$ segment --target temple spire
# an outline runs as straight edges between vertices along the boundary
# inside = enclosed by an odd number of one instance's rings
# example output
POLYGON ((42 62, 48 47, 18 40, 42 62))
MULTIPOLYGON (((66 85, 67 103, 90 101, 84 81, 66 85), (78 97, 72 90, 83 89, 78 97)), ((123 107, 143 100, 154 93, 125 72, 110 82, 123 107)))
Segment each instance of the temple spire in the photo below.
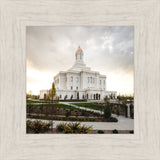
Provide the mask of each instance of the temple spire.
POLYGON ((83 51, 79 45, 75 55, 76 57, 76 62, 79 63, 83 63, 81 64, 85 63, 83 61, 83 51))
POLYGON ((83 51, 79 45, 77 51, 83 52, 83 51))

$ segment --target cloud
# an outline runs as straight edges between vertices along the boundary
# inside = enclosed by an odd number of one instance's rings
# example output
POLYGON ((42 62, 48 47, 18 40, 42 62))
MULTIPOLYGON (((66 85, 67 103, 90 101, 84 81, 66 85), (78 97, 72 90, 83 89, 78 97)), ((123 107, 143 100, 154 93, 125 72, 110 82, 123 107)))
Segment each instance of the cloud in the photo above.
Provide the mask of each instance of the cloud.
POLYGON ((60 71, 64 71, 70 68, 74 64, 75 60, 75 52, 78 46, 80 45, 84 52, 84 60, 88 66, 95 70, 99 71, 105 74, 116 73, 128 74, 133 77, 134 51, 134 43, 133 45, 134 37, 134 30, 133 26, 110 26, 78 27, 65 27, 61 26, 53 27, 39 27, 27 27, 26 36, 27 37, 26 42, 27 63, 27 67, 31 69, 37 70, 41 72, 50 72, 54 74, 58 73, 60 71))

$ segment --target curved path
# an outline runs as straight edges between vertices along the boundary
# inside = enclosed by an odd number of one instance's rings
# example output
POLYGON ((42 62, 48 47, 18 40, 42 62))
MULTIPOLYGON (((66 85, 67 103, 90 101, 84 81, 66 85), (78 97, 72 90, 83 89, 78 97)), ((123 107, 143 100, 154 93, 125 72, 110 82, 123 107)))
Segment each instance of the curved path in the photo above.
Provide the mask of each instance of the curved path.
MULTIPOLYGON (((118 122, 80 122, 83 126, 83 124, 87 126, 92 126, 93 130, 115 130, 113 129, 122 130, 134 130, 134 119, 127 118, 123 116, 119 116, 112 114, 112 116, 117 118, 118 120, 118 122)), ((70 103, 71 102, 58 102, 62 104, 63 104, 77 108, 86 110, 96 112, 102 114, 103 114, 103 112, 96 110, 83 107, 78 106, 70 103)), ((64 122, 65 123, 69 123, 72 121, 59 121, 53 120, 54 124, 53 126, 54 128, 59 124, 64 122)), ((45 121, 49 121, 47 120, 42 120, 45 121)), ((34 120, 33 118, 32 120, 34 120)), ((75 123, 74 121, 73 123, 75 123)))
MULTIPOLYGON (((92 126, 94 128, 92 129, 101 130, 111 130, 115 129, 120 130, 134 130, 134 119, 123 117, 125 116, 119 116, 112 114, 112 117, 116 117, 118 120, 118 122, 114 123, 116 122, 81 122, 81 124, 84 124, 88 126, 92 126)), ((59 103, 63 104, 77 108, 86 110, 91 111, 98 113, 103 114, 103 111, 96 110, 92 109, 79 106, 72 104, 72 102, 61 102, 59 103)), ((55 125, 59 124, 60 123, 59 121, 55 121, 55 125)))

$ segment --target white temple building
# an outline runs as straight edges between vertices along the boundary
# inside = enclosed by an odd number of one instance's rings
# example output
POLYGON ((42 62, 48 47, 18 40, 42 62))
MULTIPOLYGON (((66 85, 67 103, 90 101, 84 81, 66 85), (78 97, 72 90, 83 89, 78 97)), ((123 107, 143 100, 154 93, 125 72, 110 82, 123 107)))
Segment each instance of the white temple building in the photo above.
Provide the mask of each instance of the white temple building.
MULTIPOLYGON (((84 55, 83 51, 79 46, 75 54, 75 63, 69 70, 65 71, 61 71, 54 77, 54 81, 56 90, 56 93, 60 100, 69 99, 78 99, 83 100, 81 99, 98 100, 103 100, 105 96, 109 96, 108 97, 112 95, 112 97, 117 98, 117 92, 115 91, 107 91, 106 85, 107 81, 107 79, 105 75, 101 75, 100 73, 96 71, 92 71, 91 68, 87 67, 83 59, 84 55)), ((48 94, 48 90, 41 90, 40 93, 40 99, 44 99, 44 94, 48 94)))

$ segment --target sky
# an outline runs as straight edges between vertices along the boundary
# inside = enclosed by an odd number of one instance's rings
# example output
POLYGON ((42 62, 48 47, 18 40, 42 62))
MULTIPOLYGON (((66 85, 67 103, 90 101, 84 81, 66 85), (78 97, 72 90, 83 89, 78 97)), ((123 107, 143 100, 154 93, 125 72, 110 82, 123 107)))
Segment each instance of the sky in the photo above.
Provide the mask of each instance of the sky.
POLYGON ((75 53, 79 45, 81 47, 84 53, 84 58, 85 64, 89 67, 94 71, 98 71, 102 74, 106 75, 107 79, 106 87, 108 91, 117 91, 118 94, 125 95, 133 95, 134 91, 134 27, 132 26, 66 26, 58 26, 54 27, 38 26, 28 26, 26 30, 26 44, 27 66, 27 94, 31 90, 33 94, 39 94, 40 89, 50 89, 53 81, 53 77, 60 71, 65 71, 72 67, 75 61, 75 53))

